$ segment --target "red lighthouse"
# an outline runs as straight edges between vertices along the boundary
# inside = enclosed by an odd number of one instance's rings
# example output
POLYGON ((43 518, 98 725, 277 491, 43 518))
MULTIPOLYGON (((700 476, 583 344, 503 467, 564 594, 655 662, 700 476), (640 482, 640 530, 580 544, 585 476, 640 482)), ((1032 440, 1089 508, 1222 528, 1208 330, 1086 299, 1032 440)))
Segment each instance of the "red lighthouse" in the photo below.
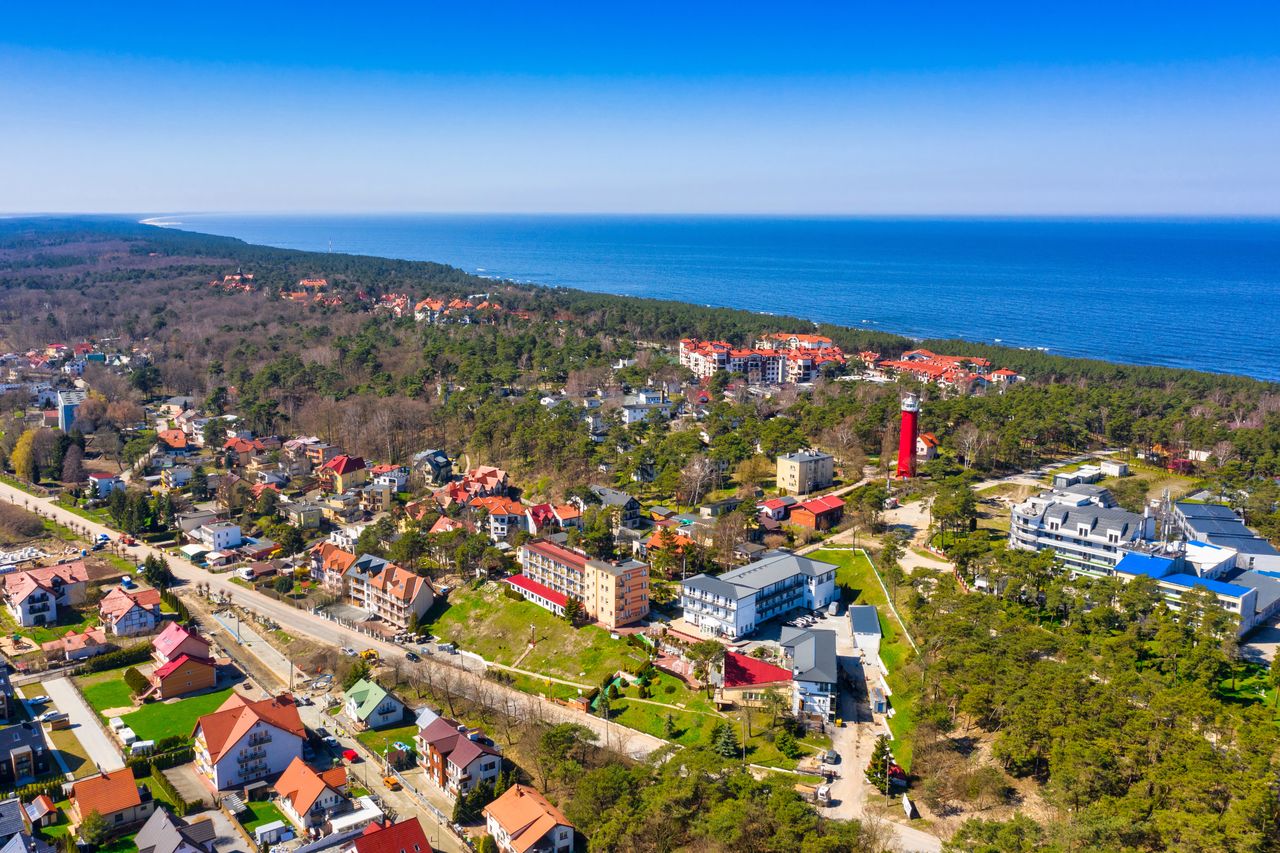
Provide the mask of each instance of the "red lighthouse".
POLYGON ((909 393, 903 399, 901 409, 901 421, 897 476, 901 478, 913 478, 916 474, 916 450, 920 404, 919 397, 913 393, 909 393))

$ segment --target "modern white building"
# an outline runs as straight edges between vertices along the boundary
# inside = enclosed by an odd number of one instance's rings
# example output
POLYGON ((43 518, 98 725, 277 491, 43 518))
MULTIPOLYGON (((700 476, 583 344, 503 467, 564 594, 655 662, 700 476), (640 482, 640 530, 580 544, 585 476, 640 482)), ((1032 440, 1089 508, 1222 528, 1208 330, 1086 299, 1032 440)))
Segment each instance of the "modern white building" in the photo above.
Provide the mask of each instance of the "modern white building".
POLYGON ((191 537, 209 548, 216 551, 229 550, 239 547, 243 542, 241 527, 235 524, 225 522, 221 523, 207 524, 197 528, 191 533, 191 537))
POLYGON ((704 634, 733 640, 752 634, 760 624, 798 609, 815 610, 826 606, 837 597, 835 565, 785 551, 773 551, 754 562, 719 576, 699 574, 681 582, 681 600, 685 621, 699 629, 704 634))
POLYGON ((1267 541, 1248 528, 1234 510, 1225 505, 1178 502, 1172 506, 1173 520, 1187 539, 1236 550, 1235 567, 1246 570, 1280 571, 1280 552, 1267 541))
POLYGON ((851 605, 848 610, 855 647, 863 651, 868 657, 873 659, 878 658, 879 649, 882 637, 877 608, 872 605, 851 605))
POLYGON ((1047 491, 1031 497, 1011 510, 1010 548, 1038 551, 1051 548, 1071 571, 1101 576, 1110 574, 1127 549, 1153 538, 1155 529, 1154 518, 1117 508, 1109 491, 1104 488, 1088 485, 1074 485, 1047 491))
POLYGON ((287 694, 250 703, 241 694, 232 694, 217 711, 199 718, 193 733, 196 768, 211 781, 214 790, 223 790, 280 774, 296 759, 301 758, 305 730, 292 697, 287 694))
POLYGON ((834 720, 837 703, 838 666, 835 632, 827 630, 811 630, 785 626, 781 629, 780 642, 793 674, 793 713, 802 717, 816 718, 826 721, 834 720))

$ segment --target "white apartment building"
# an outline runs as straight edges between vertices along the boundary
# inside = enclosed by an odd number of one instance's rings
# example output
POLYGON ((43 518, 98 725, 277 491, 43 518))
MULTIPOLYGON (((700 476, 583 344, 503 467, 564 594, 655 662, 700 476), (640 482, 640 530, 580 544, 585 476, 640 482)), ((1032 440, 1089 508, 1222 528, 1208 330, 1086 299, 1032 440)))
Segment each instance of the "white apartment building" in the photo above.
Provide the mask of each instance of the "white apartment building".
POLYGON ((681 582, 681 601, 685 620, 704 634, 733 640, 752 634, 760 624, 798 609, 813 610, 823 608, 836 598, 835 565, 784 551, 773 551, 754 562, 719 576, 699 574, 681 582))
POLYGON ((1109 492, 1104 487, 1077 485, 1061 489, 1045 491, 1012 508, 1009 544, 1011 548, 1037 551, 1051 548, 1070 571, 1098 576, 1110 575, 1115 566, 1129 549, 1153 538, 1155 530, 1154 518, 1117 508, 1109 492))

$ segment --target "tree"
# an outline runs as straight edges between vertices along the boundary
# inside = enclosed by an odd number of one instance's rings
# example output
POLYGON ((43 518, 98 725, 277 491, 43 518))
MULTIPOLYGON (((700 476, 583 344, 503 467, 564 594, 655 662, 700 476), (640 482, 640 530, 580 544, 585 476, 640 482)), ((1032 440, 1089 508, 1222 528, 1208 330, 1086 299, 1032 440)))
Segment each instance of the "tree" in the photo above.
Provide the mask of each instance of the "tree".
POLYGON ((490 835, 486 835, 481 838, 479 846, 479 853, 500 853, 500 850, 494 838, 490 835))
POLYGON ((70 485, 83 483, 87 478, 87 473, 83 464, 84 451, 79 445, 73 444, 68 449, 63 458, 61 479, 63 483, 70 485))
POLYGON ((571 624, 575 624, 582 617, 583 611, 582 603, 576 597, 569 597, 564 607, 563 616, 564 620, 571 624))
POLYGON ((362 658, 355 659, 351 668, 343 679, 342 684, 344 691, 349 689, 360 680, 365 679, 370 675, 371 669, 369 663, 362 658))
POLYGON ((710 677, 713 670, 724 660, 725 648, 721 643, 711 639, 700 641, 692 645, 685 654, 686 658, 692 663, 694 677, 706 685, 709 697, 714 689, 710 677))
POLYGON ((30 482, 36 482, 38 472, 34 446, 36 433, 35 429, 29 429, 22 432, 10 456, 10 466, 18 478, 30 482))
POLYGON ((720 721, 712 728, 710 740, 711 748, 719 755, 726 758, 735 758, 740 756, 741 748, 732 724, 726 721, 720 721))
POLYGON ((778 734, 775 740, 775 745, 780 753, 787 758, 795 759, 800 757, 802 750, 796 740, 795 736, 789 731, 785 729, 778 734))
POLYGON ((148 554, 143 563, 143 577, 148 583, 157 588, 163 590, 172 584, 174 577, 167 563, 164 559, 153 554, 148 554))
POLYGON ((202 467, 197 466, 193 472, 189 485, 191 497, 195 500, 202 501, 208 498, 209 494, 209 488, 208 477, 202 467))
POLYGON ((287 594, 292 591, 294 584, 294 580, 291 574, 285 573, 278 576, 273 583, 273 587, 275 591, 283 595, 287 594))
POLYGON ((865 776, 868 782, 876 789, 882 791, 887 795, 890 777, 889 770, 891 758, 888 736, 882 735, 877 738, 868 766, 865 771, 865 776))
POLYGON ((107 839, 110 828, 105 819, 98 811, 94 810, 84 816, 78 828, 78 836, 79 840, 92 846, 96 847, 102 844, 107 839))
POLYGON ((663 719, 663 736, 665 740, 673 740, 677 731, 673 716, 669 711, 663 719))
POLYGON ((136 667, 129 667, 124 674, 123 679, 135 697, 140 696, 151 688, 151 683, 136 667))

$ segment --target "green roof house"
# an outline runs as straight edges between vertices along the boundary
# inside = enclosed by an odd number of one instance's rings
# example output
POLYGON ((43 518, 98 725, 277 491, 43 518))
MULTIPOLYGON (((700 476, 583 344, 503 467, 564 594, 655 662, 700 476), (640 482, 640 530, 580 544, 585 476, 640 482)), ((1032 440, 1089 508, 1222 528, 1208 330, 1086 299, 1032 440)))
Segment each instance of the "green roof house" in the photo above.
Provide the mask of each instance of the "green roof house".
POLYGON ((361 679, 345 692, 344 715, 368 728, 375 729, 390 725, 397 725, 404 719, 405 705, 397 698, 375 682, 367 679, 361 679))

